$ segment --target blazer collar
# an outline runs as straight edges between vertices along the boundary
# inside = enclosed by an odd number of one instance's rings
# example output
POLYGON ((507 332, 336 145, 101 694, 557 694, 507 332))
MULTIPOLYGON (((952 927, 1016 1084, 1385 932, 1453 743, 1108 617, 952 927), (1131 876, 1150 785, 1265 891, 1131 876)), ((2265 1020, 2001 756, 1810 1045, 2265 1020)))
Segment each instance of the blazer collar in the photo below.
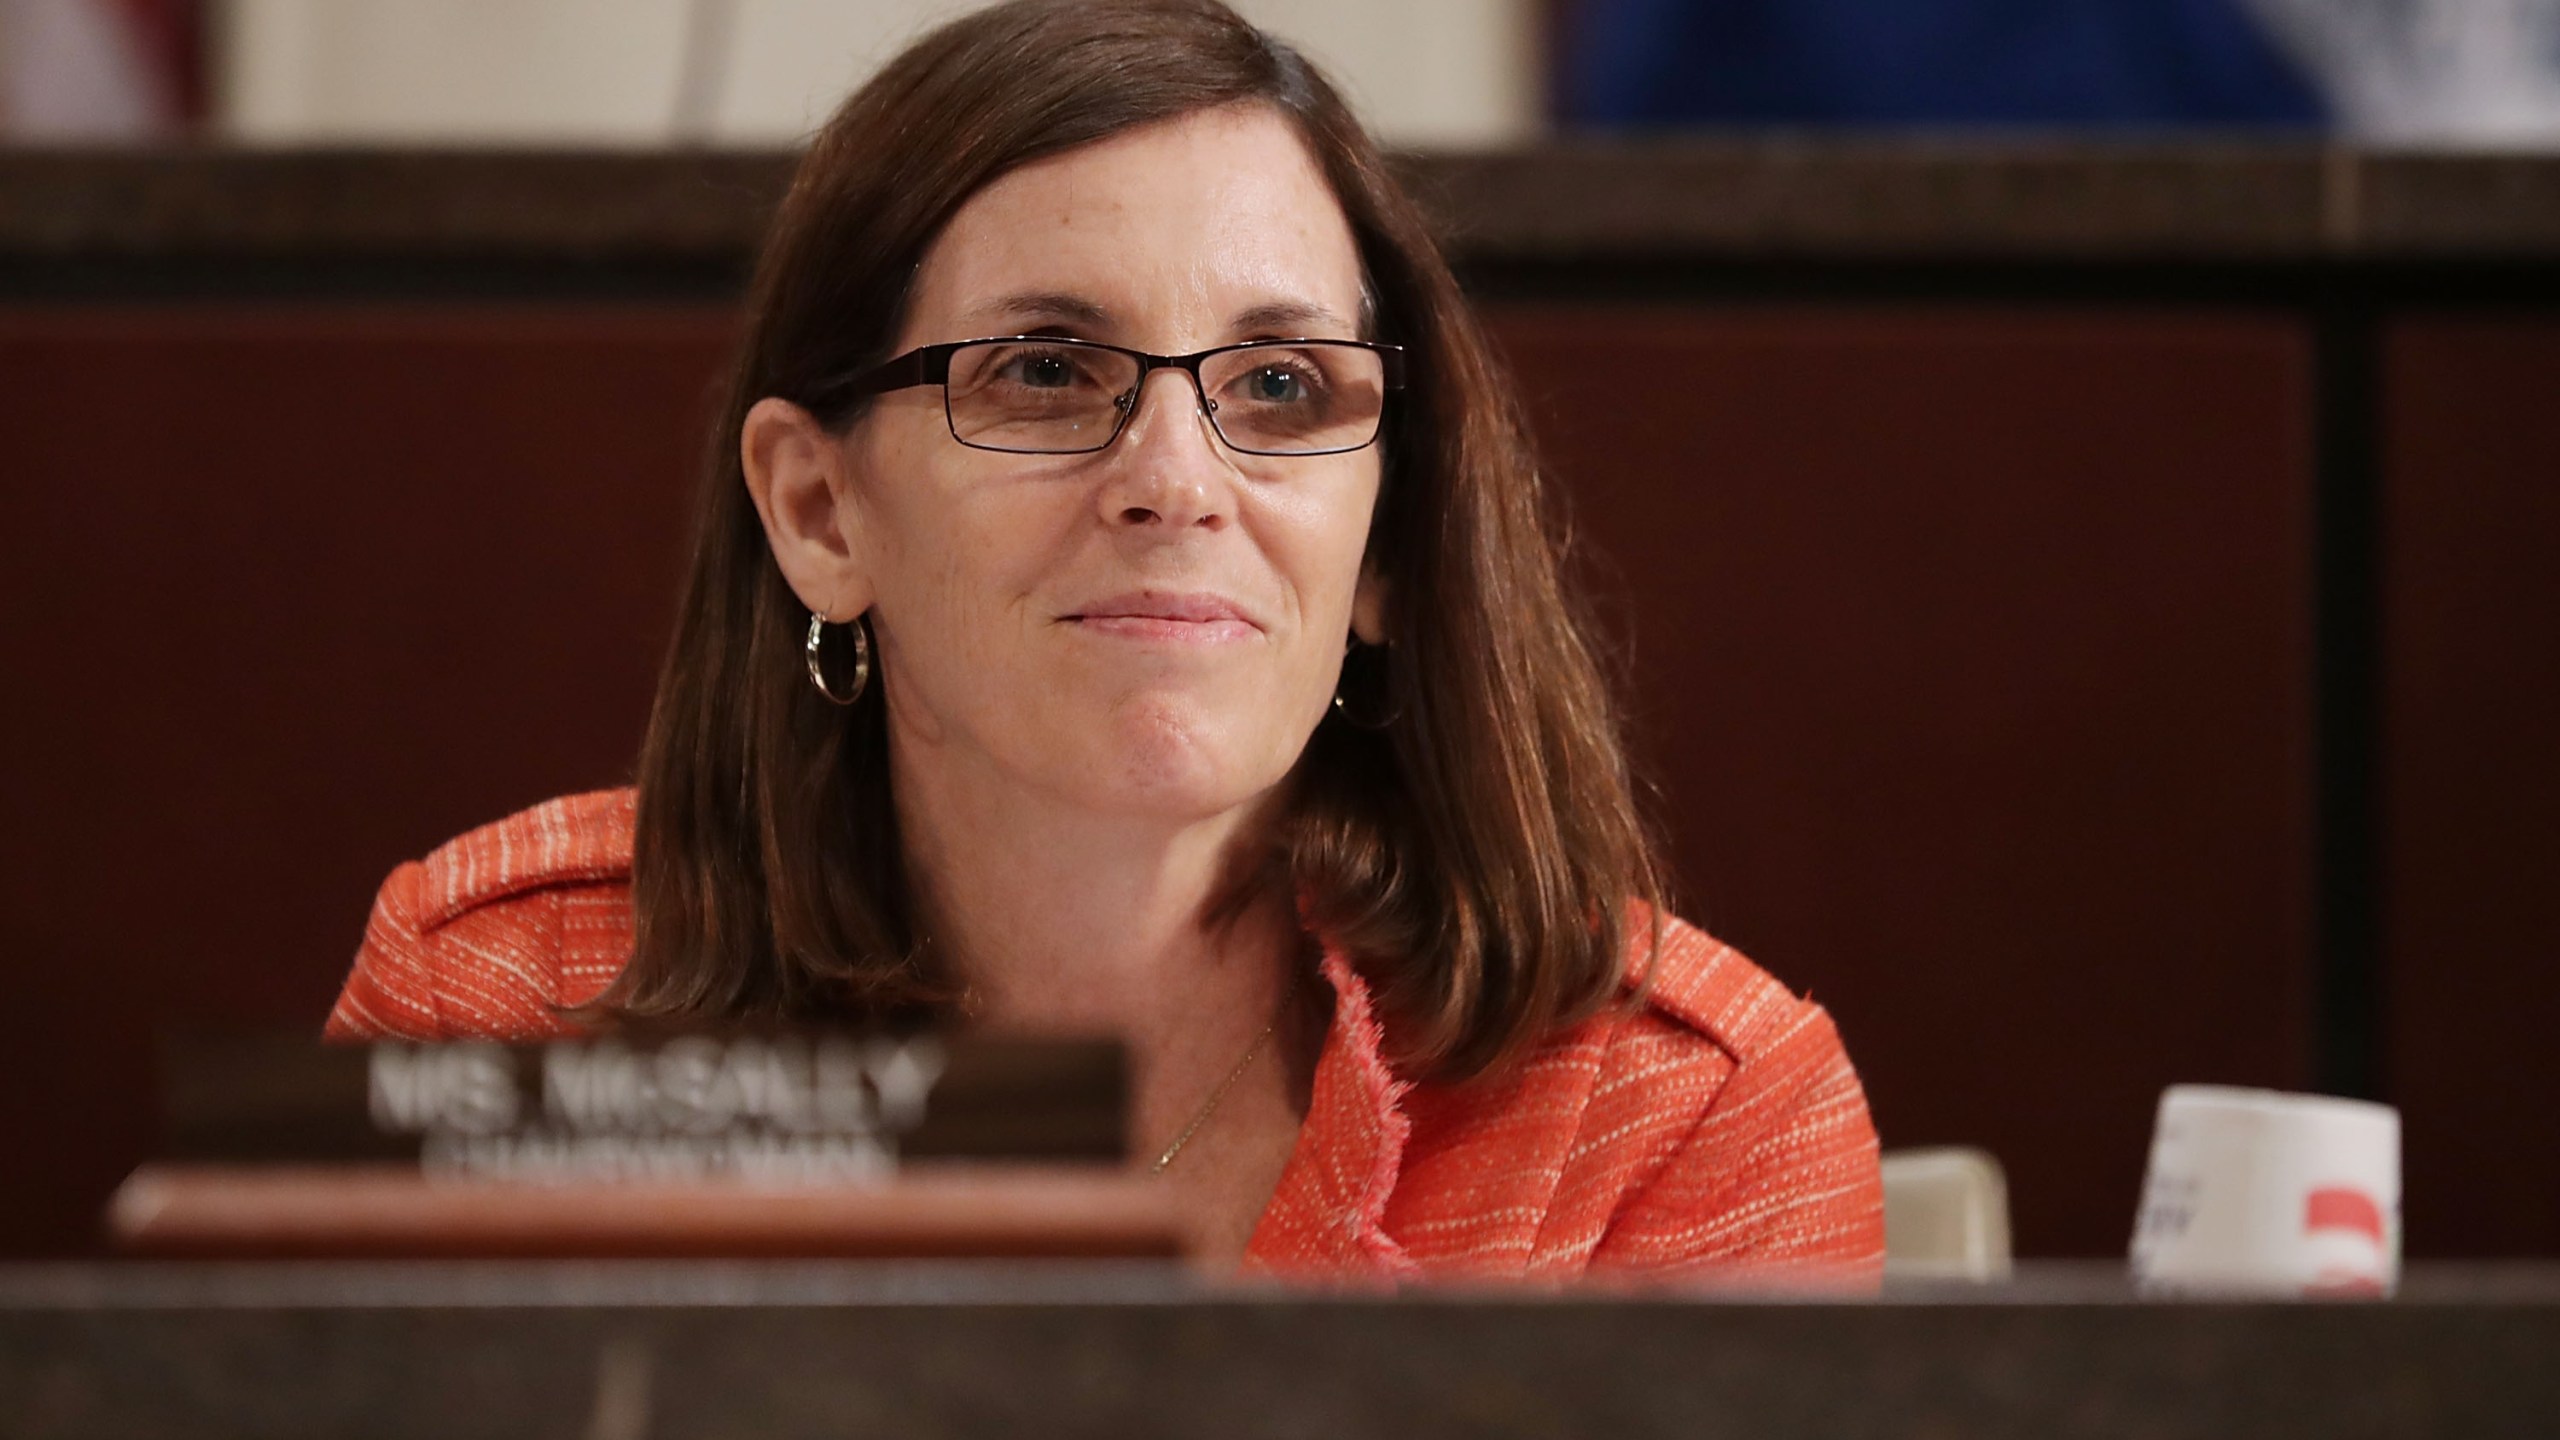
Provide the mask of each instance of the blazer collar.
POLYGON ((1320 935, 1320 972, 1335 992, 1334 1013, 1315 1066, 1310 1105, 1289 1161, 1249 1242, 1242 1267, 1248 1272, 1303 1278, 1394 1280, 1419 1274, 1419 1267, 1384 1229, 1384 1214, 1399 1176, 1412 1125, 1401 1104, 1411 1084, 1395 1075, 1383 1056, 1382 1034, 1366 984, 1339 949, 1320 935))

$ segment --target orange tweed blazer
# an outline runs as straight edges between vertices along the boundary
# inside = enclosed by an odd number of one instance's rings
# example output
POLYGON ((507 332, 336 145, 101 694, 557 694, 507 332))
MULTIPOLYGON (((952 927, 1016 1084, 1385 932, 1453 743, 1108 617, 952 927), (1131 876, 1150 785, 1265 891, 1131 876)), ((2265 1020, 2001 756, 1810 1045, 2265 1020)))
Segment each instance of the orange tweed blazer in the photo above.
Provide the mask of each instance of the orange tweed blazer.
MULTIPOLYGON (((1868 1284, 1880 1272, 1883 1236, 1878 1148, 1861 1087, 1824 1010, 1794 996, 1731 948, 1674 919, 1642 1008, 1614 1010, 1557 1032, 1507 1079, 1458 1087, 1409 1082, 1392 1072, 1364 981, 1339 952, 1325 945, 1320 969, 1337 996, 1301 1134, 1246 1252, 1247 1270, 1318 1281, 1447 1277, 1561 1280, 1586 1275, 1782 1266, 1868 1284)), ((618 790, 558 799, 464 835, 388 877, 327 1030, 332 1038, 542 1038, 570 1031, 553 1007, 592 999, 618 974, 631 952, 632 791, 618 790)))

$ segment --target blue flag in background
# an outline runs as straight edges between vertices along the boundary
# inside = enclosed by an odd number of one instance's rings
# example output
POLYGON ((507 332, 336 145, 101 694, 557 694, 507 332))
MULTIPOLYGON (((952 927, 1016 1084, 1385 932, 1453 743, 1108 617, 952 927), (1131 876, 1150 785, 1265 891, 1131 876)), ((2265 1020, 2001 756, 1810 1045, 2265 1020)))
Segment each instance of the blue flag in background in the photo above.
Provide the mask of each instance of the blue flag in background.
POLYGON ((2307 127, 2324 123, 2327 111, 2311 82, 2260 30, 2237 0, 1581 0, 1568 6, 1557 115, 1566 124, 1629 126, 1774 123, 1873 128, 1900 126, 2307 127))

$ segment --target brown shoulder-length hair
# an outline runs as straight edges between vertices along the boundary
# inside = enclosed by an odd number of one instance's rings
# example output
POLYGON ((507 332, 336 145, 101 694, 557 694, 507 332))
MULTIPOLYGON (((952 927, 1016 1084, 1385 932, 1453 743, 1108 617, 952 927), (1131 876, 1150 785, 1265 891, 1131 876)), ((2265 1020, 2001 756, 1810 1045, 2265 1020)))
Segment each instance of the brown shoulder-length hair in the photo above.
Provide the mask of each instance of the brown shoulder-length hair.
POLYGON ((829 400, 831 383, 887 356, 919 261, 958 207, 1004 172, 1135 128, 1223 105, 1265 104, 1294 124, 1342 205, 1366 271, 1375 337, 1407 347, 1410 377, 1389 420, 1367 562, 1389 582, 1391 645, 1354 654, 1344 680, 1361 702, 1320 724, 1299 761, 1267 874, 1292 888, 1309 923, 1351 955, 1372 987, 1393 1058, 1412 1074, 1453 1081, 1504 1065, 1558 1024, 1595 1012, 1617 991, 1632 926, 1660 908, 1659 868, 1633 798, 1618 725, 1585 620, 1563 582, 1541 483, 1511 391, 1422 220, 1337 92, 1309 63, 1214 0, 1018 0, 968 15, 926 35, 842 105, 800 163, 760 259, 704 493, 689 578, 640 761, 634 881, 637 953, 599 1005, 624 1017, 911 1016, 949 1003, 948 981, 921 943, 892 807, 881 675, 849 710, 816 694, 802 664, 808 614, 777 568, 740 473, 742 418, 760 397, 792 399, 833 429, 852 424, 858 407, 829 400))

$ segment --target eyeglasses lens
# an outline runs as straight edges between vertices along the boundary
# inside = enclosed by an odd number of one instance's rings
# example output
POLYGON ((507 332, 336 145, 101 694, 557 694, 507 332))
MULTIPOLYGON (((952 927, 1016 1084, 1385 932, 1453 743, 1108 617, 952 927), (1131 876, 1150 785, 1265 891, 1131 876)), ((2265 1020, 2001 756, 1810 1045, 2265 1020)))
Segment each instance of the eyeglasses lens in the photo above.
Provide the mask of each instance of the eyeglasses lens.
POLYGON ((1212 403, 1212 418, 1229 444, 1240 450, 1277 454, 1308 454, 1361 448, 1375 438, 1384 401, 1383 366, 1377 353, 1355 346, 1308 344, 1227 351, 1207 358, 1201 369, 1202 386, 1212 403))
MULTIPOLYGON (((1138 389, 1141 362, 1125 354, 1083 346, 1007 340, 963 347, 952 354, 946 388, 948 412, 954 437, 972 446, 1021 453, 1082 453, 1109 445, 1138 389)), ((1258 454, 1299 455, 1359 449, 1376 438, 1385 399, 1383 364, 1376 353, 1357 346, 1312 342, 1223 351, 1202 361, 1199 378, 1215 425, 1229 447, 1258 454)))

